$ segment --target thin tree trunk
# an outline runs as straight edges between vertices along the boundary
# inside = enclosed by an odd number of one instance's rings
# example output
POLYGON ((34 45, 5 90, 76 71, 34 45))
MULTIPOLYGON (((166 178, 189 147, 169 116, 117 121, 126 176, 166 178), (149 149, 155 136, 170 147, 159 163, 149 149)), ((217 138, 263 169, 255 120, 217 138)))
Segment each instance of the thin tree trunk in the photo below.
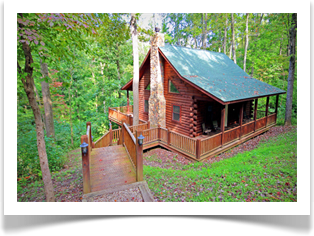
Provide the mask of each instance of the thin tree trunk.
POLYGON ((131 18, 130 25, 132 38, 133 46, 133 125, 138 125, 139 123, 139 67, 138 48, 138 42, 137 25, 135 15, 134 13, 131 13, 131 18))
POLYGON ((223 42, 224 45, 223 46, 224 54, 228 53, 226 51, 227 36, 227 29, 228 19, 228 15, 226 12, 226 18, 224 32, 224 44, 223 42))
MULTIPOLYGON (((22 81, 27 96, 34 115, 35 123, 36 127, 37 143, 38 152, 39 156, 43 182, 44 182, 44 186, 46 199, 47 202, 54 202, 55 200, 54 191, 51 178, 48 162, 44 137, 44 132, 39 108, 35 98, 34 91, 33 67, 32 68, 33 59, 31 53, 31 48, 25 41, 22 46, 25 58, 25 66, 24 71, 28 74, 22 81)), ((22 72, 21 68, 17 62, 17 64, 19 73, 23 73, 22 72)), ((23 28, 23 24, 19 24, 19 27, 23 28)), ((23 18, 22 12, 18 14, 23 18)))
POLYGON ((203 27, 202 38, 203 38, 202 43, 202 48, 205 49, 206 49, 206 42, 207 26, 207 13, 204 13, 202 15, 203 23, 202 21, 203 25, 203 27), (203 15, 204 14, 204 17, 203 15))
MULTIPOLYGON (((120 88, 121 74, 119 59, 119 47, 117 43, 116 47, 117 45, 117 57, 116 61, 117 65, 117 71, 119 83, 119 86, 120 88)), ((119 99, 121 99, 121 93, 119 89, 118 91, 119 99)))
POLYGON ((231 60, 232 58, 232 44, 230 44, 229 57, 231 60))
POLYGON ((235 13, 231 13, 231 21, 232 37, 232 54, 235 65, 236 64, 236 60, 235 45, 235 37, 234 22, 234 16, 233 14, 235 13))
POLYGON ((246 33, 245 38, 245 48, 244 57, 244 61, 243 70, 246 71, 246 66, 247 52, 249 40, 248 33, 248 25, 249 13, 246 13, 246 26, 245 35, 246 33))
POLYGON ((296 51, 295 50, 296 38, 297 18, 297 13, 293 13, 292 16, 292 25, 290 31, 290 62, 289 66, 288 85, 287 91, 286 106, 285 121, 285 125, 291 125, 292 108, 293 96, 294 72, 295 74, 295 55, 296 51))
POLYGON ((72 74, 73 75, 71 72, 71 78, 70 85, 68 90, 69 100, 69 110, 70 122, 71 138, 71 143, 72 147, 74 145, 73 136, 74 136, 73 133, 73 129, 72 114, 72 109, 71 102, 73 95, 71 95, 71 88, 73 80, 72 74))
MULTIPOLYGON (((45 113, 46 129, 47 136, 55 136, 54 125, 53 118, 53 114, 51 97, 49 88, 49 84, 45 81, 42 81, 41 83, 43 99, 45 113)), ((49 77, 48 76, 48 67, 46 63, 42 63, 41 61, 41 71, 43 78, 49 77)))
MULTIPOLYGON (((38 103, 38 106, 41 107, 42 105, 41 104, 39 95, 35 84, 34 82, 34 90, 36 95, 36 99, 38 103)), ((44 129, 46 130, 45 122, 45 118, 43 114, 41 112, 41 115, 43 123, 44 129)))

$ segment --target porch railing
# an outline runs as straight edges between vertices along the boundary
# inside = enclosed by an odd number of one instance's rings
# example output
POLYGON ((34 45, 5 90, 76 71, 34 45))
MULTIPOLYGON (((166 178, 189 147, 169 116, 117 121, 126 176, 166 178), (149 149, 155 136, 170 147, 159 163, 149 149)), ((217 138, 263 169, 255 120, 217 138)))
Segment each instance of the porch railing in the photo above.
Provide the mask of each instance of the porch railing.
MULTIPOLYGON (((148 147, 147 148, 159 145, 165 146, 167 148, 176 150, 181 153, 194 159, 198 160, 204 158, 212 153, 216 153, 216 150, 226 145, 231 144, 236 141, 248 136, 252 136, 254 132, 259 132, 265 128, 276 123, 276 113, 274 113, 267 116, 262 117, 244 124, 225 131, 202 139, 193 138, 168 130, 168 129, 159 127, 155 128, 150 128, 149 122, 142 121, 139 125, 135 126, 128 126, 129 131, 134 135, 137 132, 143 132, 144 140, 144 147, 148 147)), ((108 143, 107 139, 106 139, 100 143, 108 143)), ((96 147, 98 147, 98 140, 96 143, 96 147)), ((260 113, 265 113, 264 111, 260 111, 260 113)), ((117 133, 117 135, 121 135, 121 133, 117 133)))

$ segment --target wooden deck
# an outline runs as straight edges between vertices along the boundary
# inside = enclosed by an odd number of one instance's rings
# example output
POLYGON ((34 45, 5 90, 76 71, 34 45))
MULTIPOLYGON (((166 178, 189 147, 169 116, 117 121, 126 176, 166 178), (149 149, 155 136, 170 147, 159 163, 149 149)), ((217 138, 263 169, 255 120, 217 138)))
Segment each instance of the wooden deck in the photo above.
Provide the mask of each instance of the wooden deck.
POLYGON ((90 176, 91 192, 95 192, 119 186, 131 184, 136 182, 136 173, 125 149, 122 145, 118 145, 114 146, 110 146, 101 148, 94 148, 91 153, 90 176))

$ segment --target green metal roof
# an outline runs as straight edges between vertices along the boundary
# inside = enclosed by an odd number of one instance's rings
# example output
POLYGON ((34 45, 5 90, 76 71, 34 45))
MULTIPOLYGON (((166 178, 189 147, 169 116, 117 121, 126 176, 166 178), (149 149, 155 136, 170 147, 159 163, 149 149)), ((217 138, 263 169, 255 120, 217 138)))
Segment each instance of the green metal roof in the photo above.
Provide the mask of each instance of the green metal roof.
POLYGON ((165 44, 165 46, 159 48, 162 52, 179 73, 183 77, 224 102, 227 102, 244 99, 278 94, 285 93, 285 91, 253 78, 246 73, 227 56, 223 53, 220 53, 203 50, 165 44))

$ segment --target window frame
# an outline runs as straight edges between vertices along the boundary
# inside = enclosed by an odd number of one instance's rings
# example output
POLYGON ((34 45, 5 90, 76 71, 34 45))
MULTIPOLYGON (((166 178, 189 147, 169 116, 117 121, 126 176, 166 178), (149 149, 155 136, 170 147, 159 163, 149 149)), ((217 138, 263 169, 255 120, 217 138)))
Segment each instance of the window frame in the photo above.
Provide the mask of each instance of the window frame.
POLYGON ((180 94, 179 90, 178 89, 174 84, 172 81, 172 80, 169 79, 168 82, 168 92, 172 94, 180 94), (178 91, 179 92, 171 92, 171 82, 174 86, 178 91))
POLYGON ((144 113, 147 114, 148 114, 149 110, 149 100, 146 100, 144 97, 144 113), (145 111, 145 101, 147 101, 148 106, 147 107, 148 111, 145 111))
POLYGON ((172 122, 179 123, 181 123, 181 119, 182 115, 181 116, 182 112, 182 108, 181 105, 176 104, 172 104, 172 109, 171 116, 172 122), (179 120, 174 120, 174 106, 176 106, 180 108, 180 113, 176 113, 175 111, 175 114, 179 114, 179 120))

